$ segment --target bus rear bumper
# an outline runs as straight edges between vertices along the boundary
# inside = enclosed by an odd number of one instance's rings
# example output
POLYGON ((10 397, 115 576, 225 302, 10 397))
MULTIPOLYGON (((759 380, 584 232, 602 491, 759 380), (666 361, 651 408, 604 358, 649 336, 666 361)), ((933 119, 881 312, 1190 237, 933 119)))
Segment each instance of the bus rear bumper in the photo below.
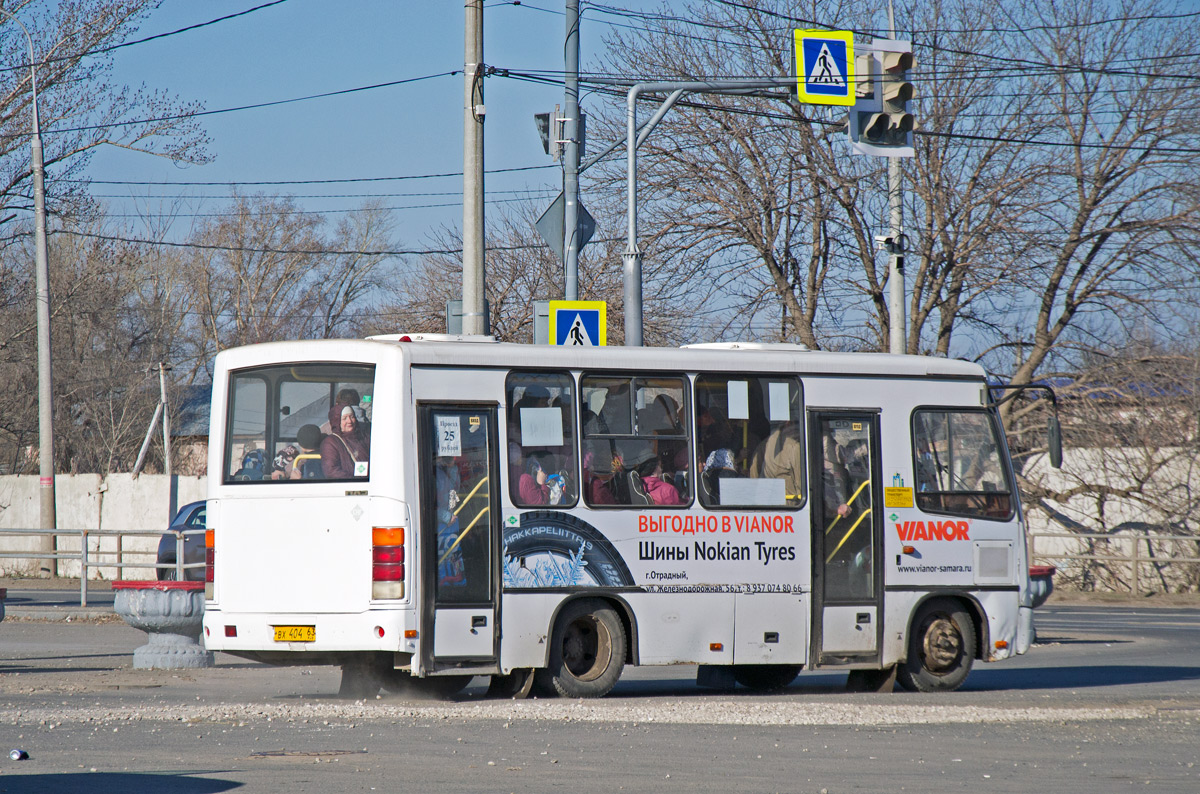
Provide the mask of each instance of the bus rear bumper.
POLYGON ((362 652, 415 653, 419 639, 415 634, 405 635, 416 629, 417 613, 411 609, 368 610, 360 613, 234 613, 211 609, 206 611, 203 623, 203 638, 206 649, 267 660, 287 659, 289 664, 330 663, 316 658, 345 653, 362 652))

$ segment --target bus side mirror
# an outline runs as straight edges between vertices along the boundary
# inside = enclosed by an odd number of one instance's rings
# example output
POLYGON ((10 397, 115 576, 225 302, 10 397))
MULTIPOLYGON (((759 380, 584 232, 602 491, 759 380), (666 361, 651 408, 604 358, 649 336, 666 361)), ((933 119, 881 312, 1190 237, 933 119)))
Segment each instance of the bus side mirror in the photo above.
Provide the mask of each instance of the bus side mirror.
POLYGON ((1061 469, 1062 463, 1062 441, 1060 424, 1057 416, 1052 416, 1048 421, 1048 448, 1050 464, 1054 469, 1061 469))

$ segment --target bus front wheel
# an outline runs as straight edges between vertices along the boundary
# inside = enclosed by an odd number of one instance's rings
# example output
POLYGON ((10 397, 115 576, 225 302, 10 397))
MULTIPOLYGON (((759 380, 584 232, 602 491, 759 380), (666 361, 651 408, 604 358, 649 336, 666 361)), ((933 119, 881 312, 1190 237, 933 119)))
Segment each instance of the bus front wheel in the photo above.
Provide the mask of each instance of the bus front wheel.
POLYGON ((975 646, 975 630, 970 616, 959 602, 948 599, 935 599, 922 606, 911 626, 907 660, 898 667, 897 680, 907 690, 920 692, 951 691, 958 689, 966 679, 973 665, 975 646))
POLYGON ((574 698, 599 698, 607 694, 614 686, 622 673, 626 652, 626 637, 623 625, 616 611, 602 602, 593 600, 580 600, 568 604, 559 615, 554 627, 549 655, 549 666, 535 674, 540 690, 556 692, 560 696, 574 698))

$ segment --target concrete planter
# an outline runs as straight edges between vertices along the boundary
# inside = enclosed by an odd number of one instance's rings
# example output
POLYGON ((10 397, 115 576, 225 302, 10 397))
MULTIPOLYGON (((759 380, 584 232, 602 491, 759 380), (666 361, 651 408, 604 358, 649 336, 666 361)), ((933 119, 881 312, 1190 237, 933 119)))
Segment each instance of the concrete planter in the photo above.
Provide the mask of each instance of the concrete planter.
POLYGON ((135 649, 133 668, 138 669, 185 669, 210 667, 213 663, 213 654, 205 650, 200 641, 204 606, 204 583, 185 581, 115 581, 112 586, 115 592, 114 609, 129 625, 147 632, 149 636, 148 644, 135 649))
POLYGON ((1057 570, 1055 566, 1042 565, 1044 566, 1030 566, 1029 571, 1033 609, 1041 606, 1049 597, 1053 590, 1053 576, 1057 570))

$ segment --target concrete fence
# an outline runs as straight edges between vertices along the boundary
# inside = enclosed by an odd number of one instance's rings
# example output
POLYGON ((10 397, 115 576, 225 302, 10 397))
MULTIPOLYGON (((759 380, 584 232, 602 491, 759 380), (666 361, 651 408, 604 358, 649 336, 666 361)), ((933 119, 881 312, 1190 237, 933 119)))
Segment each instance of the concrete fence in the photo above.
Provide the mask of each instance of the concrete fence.
MULTIPOLYGON (((149 565, 154 564, 159 535, 166 529, 173 514, 172 509, 205 498, 207 478, 199 476, 142 475, 135 479, 129 474, 85 474, 73 475, 61 474, 56 477, 56 510, 58 530, 105 530, 103 534, 88 534, 89 579, 139 578, 136 570, 121 577, 115 565, 122 562, 142 561, 149 565), (127 531, 150 532, 136 535, 118 534, 127 531), (113 563, 113 567, 104 567, 103 562, 113 563)), ((40 527, 40 481, 37 475, 0 475, 0 529, 35 529, 40 527)), ((0 535, 0 551, 8 553, 28 553, 28 556, 0 558, 0 576, 37 576, 40 565, 38 554, 43 536, 28 534, 0 535)), ((58 535, 55 551, 80 556, 80 533, 58 535)), ((58 576, 79 577, 81 565, 78 559, 59 559, 54 563, 58 576)), ((155 578, 153 568, 140 570, 140 578, 155 578)))
MULTIPOLYGON (((56 476, 58 534, 55 551, 67 557, 52 561, 58 576, 79 577, 82 530, 87 530, 88 578, 95 580, 152 578, 158 540, 178 507, 206 496, 206 477, 198 476, 143 475, 135 479, 129 474, 56 476)), ((1200 537, 1130 533, 1101 534, 1056 532, 1031 525, 1029 537, 1032 562, 1057 564, 1056 586, 1065 589, 1094 589, 1139 592, 1195 591, 1200 588, 1200 537)), ((32 532, 4 534, 3 530, 36 530, 40 525, 39 477, 35 475, 0 475, 0 555, 0 576, 38 576, 42 535, 32 532)))
POLYGON ((1153 593, 1200 592, 1200 536, 1126 532, 1109 534, 1070 532, 1029 532, 1029 549, 1032 563, 1056 565, 1055 585, 1058 589, 1109 592, 1127 592, 1137 595, 1153 593))

